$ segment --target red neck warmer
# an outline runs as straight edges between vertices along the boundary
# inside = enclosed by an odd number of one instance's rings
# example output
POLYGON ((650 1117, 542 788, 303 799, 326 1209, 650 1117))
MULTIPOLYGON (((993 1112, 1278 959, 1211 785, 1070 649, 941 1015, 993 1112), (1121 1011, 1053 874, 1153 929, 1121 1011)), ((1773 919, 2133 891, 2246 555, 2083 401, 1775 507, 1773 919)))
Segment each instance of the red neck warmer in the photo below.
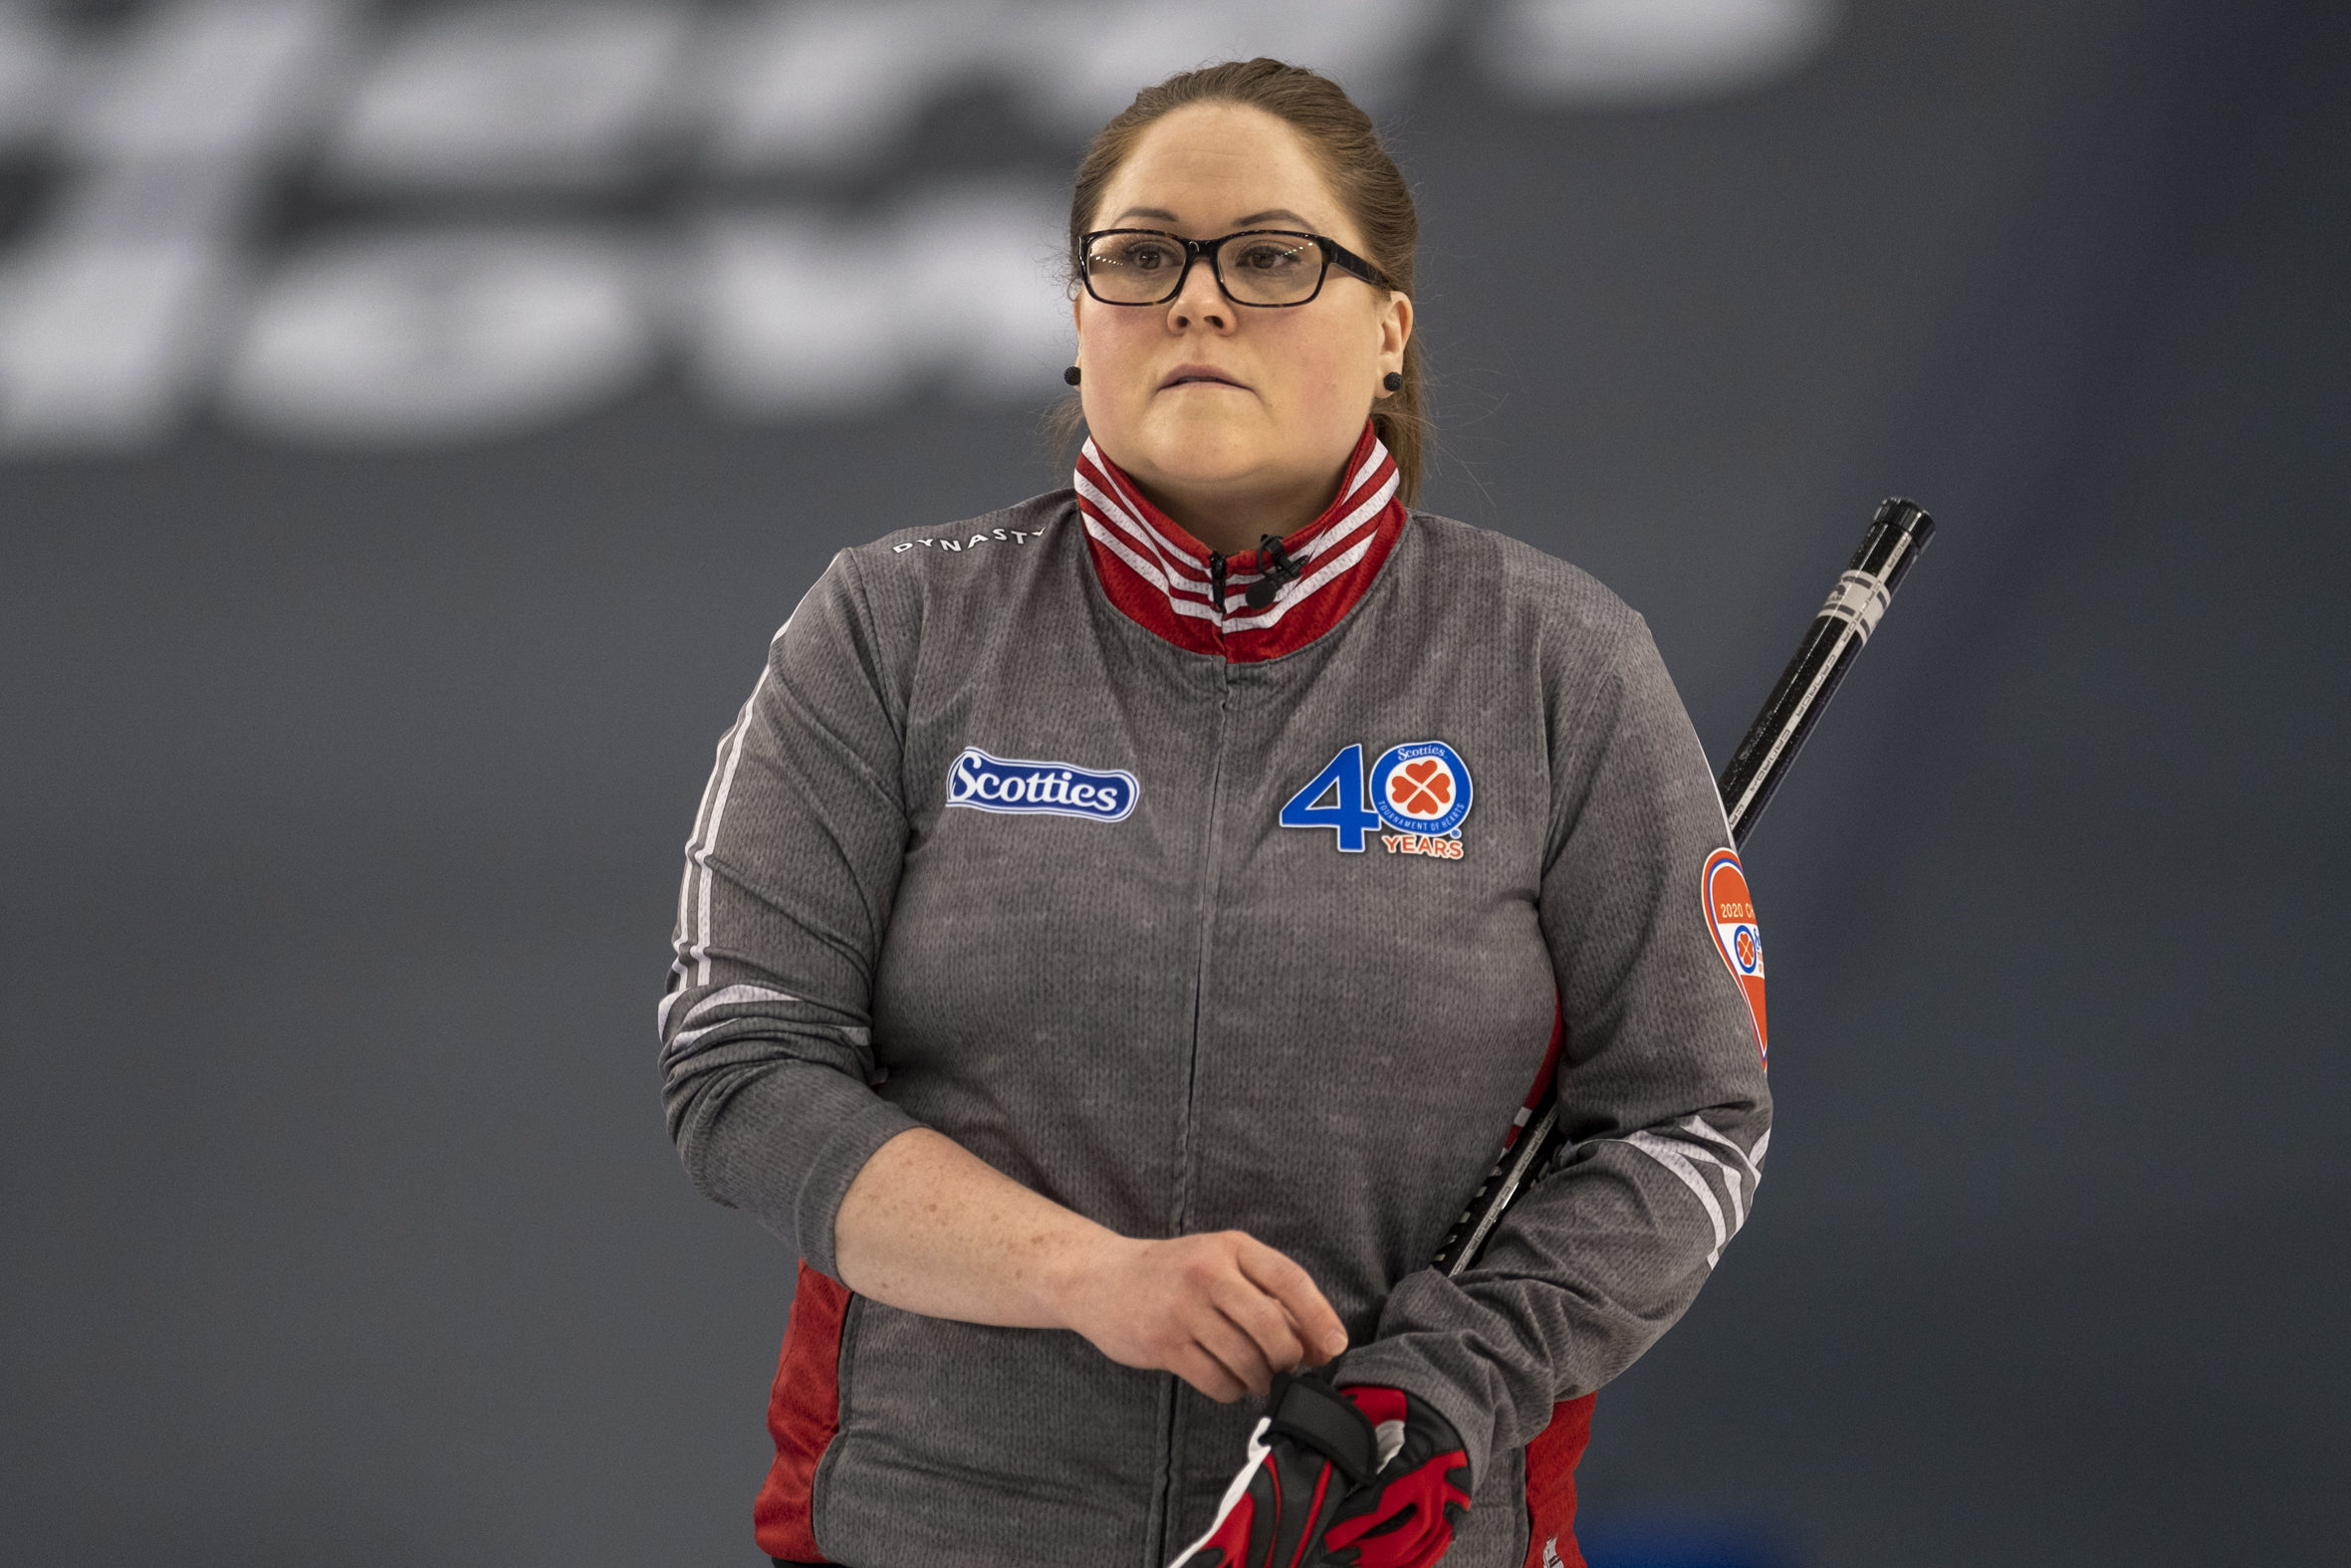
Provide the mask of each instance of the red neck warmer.
POLYGON ((1370 587, 1403 527, 1406 513, 1397 500, 1396 465, 1367 422, 1332 501, 1319 517, 1280 542, 1296 571, 1271 603, 1256 609, 1245 600, 1248 587, 1266 574, 1260 550, 1227 556, 1224 601, 1217 604, 1212 586, 1213 554, 1151 504, 1129 478, 1088 439, 1076 464, 1074 484, 1096 571, 1112 603, 1135 622, 1179 647, 1241 663, 1274 658, 1304 646, 1336 623, 1370 587))

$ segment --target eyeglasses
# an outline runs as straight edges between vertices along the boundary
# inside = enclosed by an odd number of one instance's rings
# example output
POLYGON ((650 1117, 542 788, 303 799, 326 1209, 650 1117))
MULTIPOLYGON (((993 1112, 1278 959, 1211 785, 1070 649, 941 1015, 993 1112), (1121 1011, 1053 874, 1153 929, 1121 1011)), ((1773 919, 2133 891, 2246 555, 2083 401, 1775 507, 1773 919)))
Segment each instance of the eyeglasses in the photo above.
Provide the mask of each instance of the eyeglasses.
POLYGON ((1083 234, 1079 242, 1080 275, 1087 293, 1106 306, 1149 306, 1167 303, 1180 295, 1194 259, 1206 257, 1223 294, 1237 305, 1283 309, 1307 304, 1316 298, 1331 265, 1375 287, 1392 290, 1394 286, 1378 268, 1326 237, 1298 231, 1249 230, 1210 240, 1190 239, 1153 229, 1112 229, 1083 234))

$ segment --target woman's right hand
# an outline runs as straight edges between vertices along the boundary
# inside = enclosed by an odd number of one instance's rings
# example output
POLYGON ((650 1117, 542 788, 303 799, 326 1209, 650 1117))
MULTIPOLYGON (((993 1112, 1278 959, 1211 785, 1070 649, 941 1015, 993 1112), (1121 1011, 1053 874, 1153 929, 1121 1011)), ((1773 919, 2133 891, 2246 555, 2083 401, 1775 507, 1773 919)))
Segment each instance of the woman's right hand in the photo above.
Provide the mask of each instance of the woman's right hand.
POLYGON ((1242 1232, 1231 1231, 1159 1240, 1139 1240, 1102 1232, 1068 1258, 1056 1289, 1060 1321, 1120 1365, 1172 1372, 1210 1398, 1229 1403, 1249 1394, 1266 1395, 1276 1373, 1326 1363, 1346 1348, 1347 1335, 1335 1312, 1300 1264, 1242 1232))
POLYGON ((889 1140, 867 1162, 845 1193, 833 1224, 836 1276, 853 1291, 905 1311, 978 1324, 1074 1330, 1116 1362, 1137 1368, 1170 1371, 1219 1402, 1268 1392, 1275 1372, 1327 1362, 1346 1348, 1345 1328, 1303 1267, 1242 1232, 1227 1232, 1161 1240, 1128 1239, 1015 1182, 936 1131, 914 1127, 889 1140))

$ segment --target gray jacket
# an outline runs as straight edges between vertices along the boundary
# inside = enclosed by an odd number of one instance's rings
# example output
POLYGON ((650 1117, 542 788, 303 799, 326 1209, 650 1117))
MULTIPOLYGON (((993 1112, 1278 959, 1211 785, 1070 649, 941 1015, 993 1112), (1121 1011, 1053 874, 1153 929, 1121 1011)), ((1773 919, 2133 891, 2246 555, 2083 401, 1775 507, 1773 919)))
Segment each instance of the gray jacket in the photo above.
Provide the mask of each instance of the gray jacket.
POLYGON ((761 1542, 772 1554, 877 1568, 1014 1563, 1158 1568, 1207 1524, 1256 1413, 1109 1361, 1074 1335, 933 1320, 852 1296, 834 1282, 833 1216, 862 1163, 900 1130, 933 1127, 1027 1187, 1133 1237, 1242 1229, 1302 1263, 1352 1335, 1340 1379, 1405 1387, 1441 1410, 1466 1441, 1476 1500, 1448 1563, 1501 1568, 1527 1556, 1526 1449, 1561 1402, 1612 1379, 1683 1313, 1752 1203, 1769 1118, 1759 1026, 1711 929, 1700 878, 1728 832, 1705 758, 1640 617, 1580 570, 1493 533, 1414 513, 1341 619, 1292 650, 1240 663, 1180 645, 1121 609, 1104 586, 1103 531, 1067 490, 941 532, 907 532, 840 554, 786 624, 717 765, 694 829, 661 1027, 668 1125, 700 1190, 753 1213, 805 1262, 785 1364, 770 1406, 780 1467, 761 1503, 761 1542), (1561 1099, 1571 1147, 1511 1214, 1473 1271, 1449 1281, 1425 1266, 1527 1101, 1562 1014, 1561 1099))

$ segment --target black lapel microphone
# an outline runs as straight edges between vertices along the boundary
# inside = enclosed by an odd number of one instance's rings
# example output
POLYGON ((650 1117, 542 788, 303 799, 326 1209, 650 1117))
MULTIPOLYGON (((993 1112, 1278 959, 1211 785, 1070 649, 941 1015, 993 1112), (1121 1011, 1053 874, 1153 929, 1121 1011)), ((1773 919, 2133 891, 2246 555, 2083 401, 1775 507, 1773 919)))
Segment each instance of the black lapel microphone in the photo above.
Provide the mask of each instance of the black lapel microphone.
POLYGON ((1300 570, 1276 536, 1266 535, 1261 538, 1260 553, 1266 573, 1246 590, 1245 601, 1252 609, 1262 609, 1272 602, 1288 584, 1298 576, 1300 570))

